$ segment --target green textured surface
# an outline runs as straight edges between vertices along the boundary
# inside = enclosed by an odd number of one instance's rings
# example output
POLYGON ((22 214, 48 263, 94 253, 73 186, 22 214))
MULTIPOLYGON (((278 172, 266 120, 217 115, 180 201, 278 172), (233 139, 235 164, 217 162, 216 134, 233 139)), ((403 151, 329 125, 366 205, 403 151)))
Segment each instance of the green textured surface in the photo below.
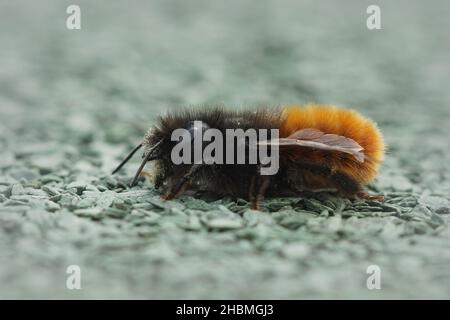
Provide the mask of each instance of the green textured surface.
POLYGON ((421 298, 450 298, 450 146, 448 130, 450 118, 449 1, 377 1, 382 7, 382 30, 368 31, 365 25, 367 1, 346 1, 344 7, 337 6, 337 1, 152 1, 77 1, 82 11, 82 31, 69 31, 65 27, 67 1, 1 1, 0 11, 0 298, 421 298), (219 103, 232 107, 311 102, 345 105, 377 120, 389 146, 389 154, 372 189, 385 194, 386 202, 355 202, 322 196, 311 199, 271 199, 263 202, 263 212, 250 211, 244 199, 236 204, 227 199, 202 200, 185 197, 164 204, 147 181, 130 190, 125 185, 136 169, 139 156, 115 178, 108 173, 140 138, 156 116, 166 109, 193 104, 219 103), (82 271, 82 290, 66 290, 66 266, 78 264, 82 271), (381 267, 382 290, 366 289, 366 268, 373 263, 381 267))

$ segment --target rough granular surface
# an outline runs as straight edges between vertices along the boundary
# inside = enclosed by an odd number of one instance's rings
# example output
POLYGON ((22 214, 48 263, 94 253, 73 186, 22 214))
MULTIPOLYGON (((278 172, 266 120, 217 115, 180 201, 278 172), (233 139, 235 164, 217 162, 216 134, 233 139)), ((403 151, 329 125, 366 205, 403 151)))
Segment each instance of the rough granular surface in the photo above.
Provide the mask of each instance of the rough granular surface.
POLYGON ((450 120, 449 1, 380 1, 382 30, 368 30, 366 25, 368 1, 346 1, 343 8, 335 1, 77 1, 81 9, 81 30, 66 29, 68 1, 1 1, 0 11, 0 298, 217 298, 277 298, 287 299, 310 298, 450 298, 450 155, 449 124, 450 120), (386 160, 376 181, 369 188, 371 193, 385 195, 385 201, 350 201, 322 193, 308 198, 277 198, 264 201, 260 212, 250 210, 246 200, 181 197, 174 201, 163 202, 148 180, 131 189, 126 186, 139 164, 139 155, 116 176, 109 174, 121 158, 137 143, 159 114, 184 106, 218 104, 234 108, 309 102, 327 103, 350 107, 377 121, 389 147, 386 160), (81 291, 66 288, 67 268, 74 264, 81 268, 81 291), (380 268, 381 289, 369 290, 366 284, 372 264, 380 268))

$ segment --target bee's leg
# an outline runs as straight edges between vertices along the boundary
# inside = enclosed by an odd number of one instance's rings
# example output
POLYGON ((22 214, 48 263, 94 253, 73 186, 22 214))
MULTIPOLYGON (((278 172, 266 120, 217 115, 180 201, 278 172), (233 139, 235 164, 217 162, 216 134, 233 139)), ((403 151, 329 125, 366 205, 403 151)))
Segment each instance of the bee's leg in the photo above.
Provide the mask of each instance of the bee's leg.
POLYGON ((182 193, 186 188, 195 174, 196 174, 201 167, 200 165, 193 165, 188 171, 180 180, 179 182, 175 184, 167 194, 161 197, 165 200, 171 200, 173 199, 182 193))
POLYGON ((331 173, 330 177, 332 181, 340 191, 347 195, 356 195, 364 190, 361 184, 357 181, 346 174, 338 171, 331 173))
POLYGON ((182 181, 177 184, 175 188, 174 188, 166 194, 160 197, 164 200, 172 200, 179 196, 180 195, 186 190, 190 183, 190 181, 188 180, 186 181, 182 181))
POLYGON ((371 200, 384 201, 384 196, 373 196, 369 195, 366 191, 362 191, 356 194, 359 198, 367 200, 371 200))
POLYGON ((256 176, 255 174, 251 179, 249 191, 249 202, 252 203, 253 203, 255 199, 254 192, 255 194, 255 189, 256 181, 258 178, 257 174, 256 176))
POLYGON ((270 176, 264 176, 260 174, 260 165, 259 167, 258 165, 256 174, 252 178, 250 186, 249 200, 251 204, 251 208, 255 210, 259 210, 260 206, 260 202, 264 199, 264 195, 270 184, 270 176))
POLYGON ((362 199, 371 200, 376 200, 383 201, 385 197, 381 196, 373 196, 369 195, 362 184, 357 181, 346 174, 339 172, 334 172, 331 176, 331 178, 336 185, 338 189, 347 195, 355 197, 355 196, 362 199))
POLYGON ((260 202, 264 199, 264 195, 270 184, 270 177, 268 176, 261 176, 260 178, 260 182, 258 190, 253 202, 251 203, 252 207, 252 209, 257 210, 259 210, 260 206, 260 202))

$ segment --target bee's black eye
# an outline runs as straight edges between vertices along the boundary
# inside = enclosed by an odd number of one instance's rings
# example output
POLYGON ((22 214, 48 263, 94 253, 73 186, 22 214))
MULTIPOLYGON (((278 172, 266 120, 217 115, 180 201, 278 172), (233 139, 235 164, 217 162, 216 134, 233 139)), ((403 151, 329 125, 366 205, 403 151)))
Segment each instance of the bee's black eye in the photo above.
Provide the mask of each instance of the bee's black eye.
POLYGON ((210 128, 208 124, 202 121, 198 120, 194 121, 190 121, 187 126, 187 130, 188 130, 190 134, 192 139, 194 138, 194 135, 195 133, 200 134, 198 133, 202 134, 206 129, 210 128))

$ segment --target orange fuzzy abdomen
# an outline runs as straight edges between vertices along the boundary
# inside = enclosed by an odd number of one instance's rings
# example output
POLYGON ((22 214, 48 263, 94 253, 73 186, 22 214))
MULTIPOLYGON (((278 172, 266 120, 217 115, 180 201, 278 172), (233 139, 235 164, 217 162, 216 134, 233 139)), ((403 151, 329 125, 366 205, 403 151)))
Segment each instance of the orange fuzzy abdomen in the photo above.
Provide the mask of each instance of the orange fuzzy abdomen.
POLYGON ((322 164, 329 166, 334 170, 342 171, 354 178, 359 182, 366 183, 370 182, 376 175, 380 164, 383 159, 384 153, 384 144, 382 136, 375 123, 354 111, 326 105, 308 105, 304 107, 294 106, 285 107, 282 111, 282 121, 280 129, 280 137, 286 137, 296 131, 307 128, 313 128, 321 131, 325 133, 330 133, 340 135, 354 140, 363 147, 366 159, 362 163, 357 161, 353 156, 340 152, 332 152, 319 150, 308 148, 297 148, 295 152, 291 153, 291 157, 322 164))

